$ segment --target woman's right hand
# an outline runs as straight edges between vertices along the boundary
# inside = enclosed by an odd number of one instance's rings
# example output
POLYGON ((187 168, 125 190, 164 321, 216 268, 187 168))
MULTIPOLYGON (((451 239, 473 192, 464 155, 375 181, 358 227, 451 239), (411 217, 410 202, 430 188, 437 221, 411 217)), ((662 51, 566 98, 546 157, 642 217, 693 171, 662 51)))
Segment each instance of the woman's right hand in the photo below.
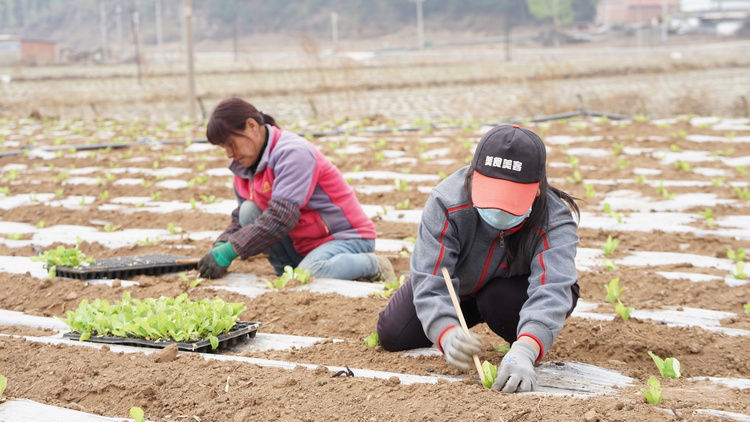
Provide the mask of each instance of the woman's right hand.
POLYGON ((467 335, 460 327, 454 326, 442 335, 440 341, 440 345, 443 351, 446 361, 455 367, 466 370, 471 369, 473 362, 473 355, 477 355, 481 353, 482 349, 482 345, 479 336, 471 332, 467 335))

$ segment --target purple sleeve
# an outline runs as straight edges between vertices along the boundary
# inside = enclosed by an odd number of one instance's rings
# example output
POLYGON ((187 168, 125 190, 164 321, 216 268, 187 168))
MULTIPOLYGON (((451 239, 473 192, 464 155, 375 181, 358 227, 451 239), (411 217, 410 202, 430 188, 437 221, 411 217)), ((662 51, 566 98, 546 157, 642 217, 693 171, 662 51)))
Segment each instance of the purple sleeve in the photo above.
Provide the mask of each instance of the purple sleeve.
POLYGON ((257 218, 253 224, 243 227, 234 233, 226 237, 227 241, 231 242, 239 256, 244 259, 262 252, 285 237, 296 225, 300 217, 300 207, 291 201, 280 199, 270 199, 268 208, 257 218))
POLYGON ((317 182, 316 157, 311 145, 300 137, 301 142, 291 142, 278 146, 269 163, 269 167, 273 168, 274 176, 272 198, 291 201, 300 207, 304 206, 309 199, 317 182))

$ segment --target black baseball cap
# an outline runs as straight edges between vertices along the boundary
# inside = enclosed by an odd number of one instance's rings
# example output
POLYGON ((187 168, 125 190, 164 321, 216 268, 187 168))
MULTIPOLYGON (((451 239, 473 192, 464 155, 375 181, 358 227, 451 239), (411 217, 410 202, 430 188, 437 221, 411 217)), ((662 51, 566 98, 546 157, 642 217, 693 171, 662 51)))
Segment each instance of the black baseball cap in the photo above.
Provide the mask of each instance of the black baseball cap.
POLYGON ((540 137, 533 132, 516 125, 501 125, 493 128, 482 137, 477 147, 471 165, 474 171, 472 183, 472 197, 474 205, 480 208, 492 208, 499 209, 514 215, 523 215, 528 211, 537 195, 539 184, 546 174, 546 149, 540 137))

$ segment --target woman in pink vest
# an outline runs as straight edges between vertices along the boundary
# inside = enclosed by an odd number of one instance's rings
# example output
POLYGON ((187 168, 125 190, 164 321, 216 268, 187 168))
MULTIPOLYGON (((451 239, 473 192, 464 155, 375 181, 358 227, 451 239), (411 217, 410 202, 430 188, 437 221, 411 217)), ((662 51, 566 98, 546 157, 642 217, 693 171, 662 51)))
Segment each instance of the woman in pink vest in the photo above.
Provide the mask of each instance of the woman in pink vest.
POLYGON ((282 275, 285 266, 310 270, 311 276, 352 280, 361 278, 390 280, 396 276, 388 259, 373 253, 376 235, 374 225, 362 210, 353 190, 344 179, 341 173, 306 139, 278 127, 272 117, 259 111, 251 104, 239 98, 230 98, 219 103, 211 115, 207 128, 207 138, 210 143, 224 148, 228 158, 233 160, 228 168, 233 172, 234 189, 238 204, 231 217, 231 223, 217 239, 211 250, 200 261, 198 267, 201 277, 216 278, 223 276, 232 261, 238 257, 244 259, 262 252, 267 254, 277 275, 282 275))

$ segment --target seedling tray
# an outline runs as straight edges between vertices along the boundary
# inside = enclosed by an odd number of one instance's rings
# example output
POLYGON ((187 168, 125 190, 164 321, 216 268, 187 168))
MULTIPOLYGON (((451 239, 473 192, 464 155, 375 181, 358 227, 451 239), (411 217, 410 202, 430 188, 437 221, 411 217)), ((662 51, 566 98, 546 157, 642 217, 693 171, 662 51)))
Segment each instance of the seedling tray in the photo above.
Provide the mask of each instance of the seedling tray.
MULTIPOLYGON (((212 349, 210 341, 206 339, 193 342, 182 342, 154 341, 136 338, 114 337, 103 336, 99 337, 95 336, 90 337, 87 341, 99 343, 134 346, 158 348, 164 348, 172 344, 176 344, 179 350, 195 352, 214 352, 234 345, 247 338, 253 338, 257 335, 257 330, 262 326, 262 322, 251 322, 237 321, 234 327, 228 333, 218 336, 219 344, 216 349, 212 349)), ((80 334, 74 332, 64 333, 63 337, 74 340, 80 340, 80 334)))
POLYGON ((190 257, 162 254, 147 255, 107 258, 93 261, 89 266, 72 267, 58 266, 55 273, 59 277, 75 278, 84 280, 91 279, 104 279, 125 278, 137 275, 159 275, 190 270, 197 268, 199 259, 190 257))

